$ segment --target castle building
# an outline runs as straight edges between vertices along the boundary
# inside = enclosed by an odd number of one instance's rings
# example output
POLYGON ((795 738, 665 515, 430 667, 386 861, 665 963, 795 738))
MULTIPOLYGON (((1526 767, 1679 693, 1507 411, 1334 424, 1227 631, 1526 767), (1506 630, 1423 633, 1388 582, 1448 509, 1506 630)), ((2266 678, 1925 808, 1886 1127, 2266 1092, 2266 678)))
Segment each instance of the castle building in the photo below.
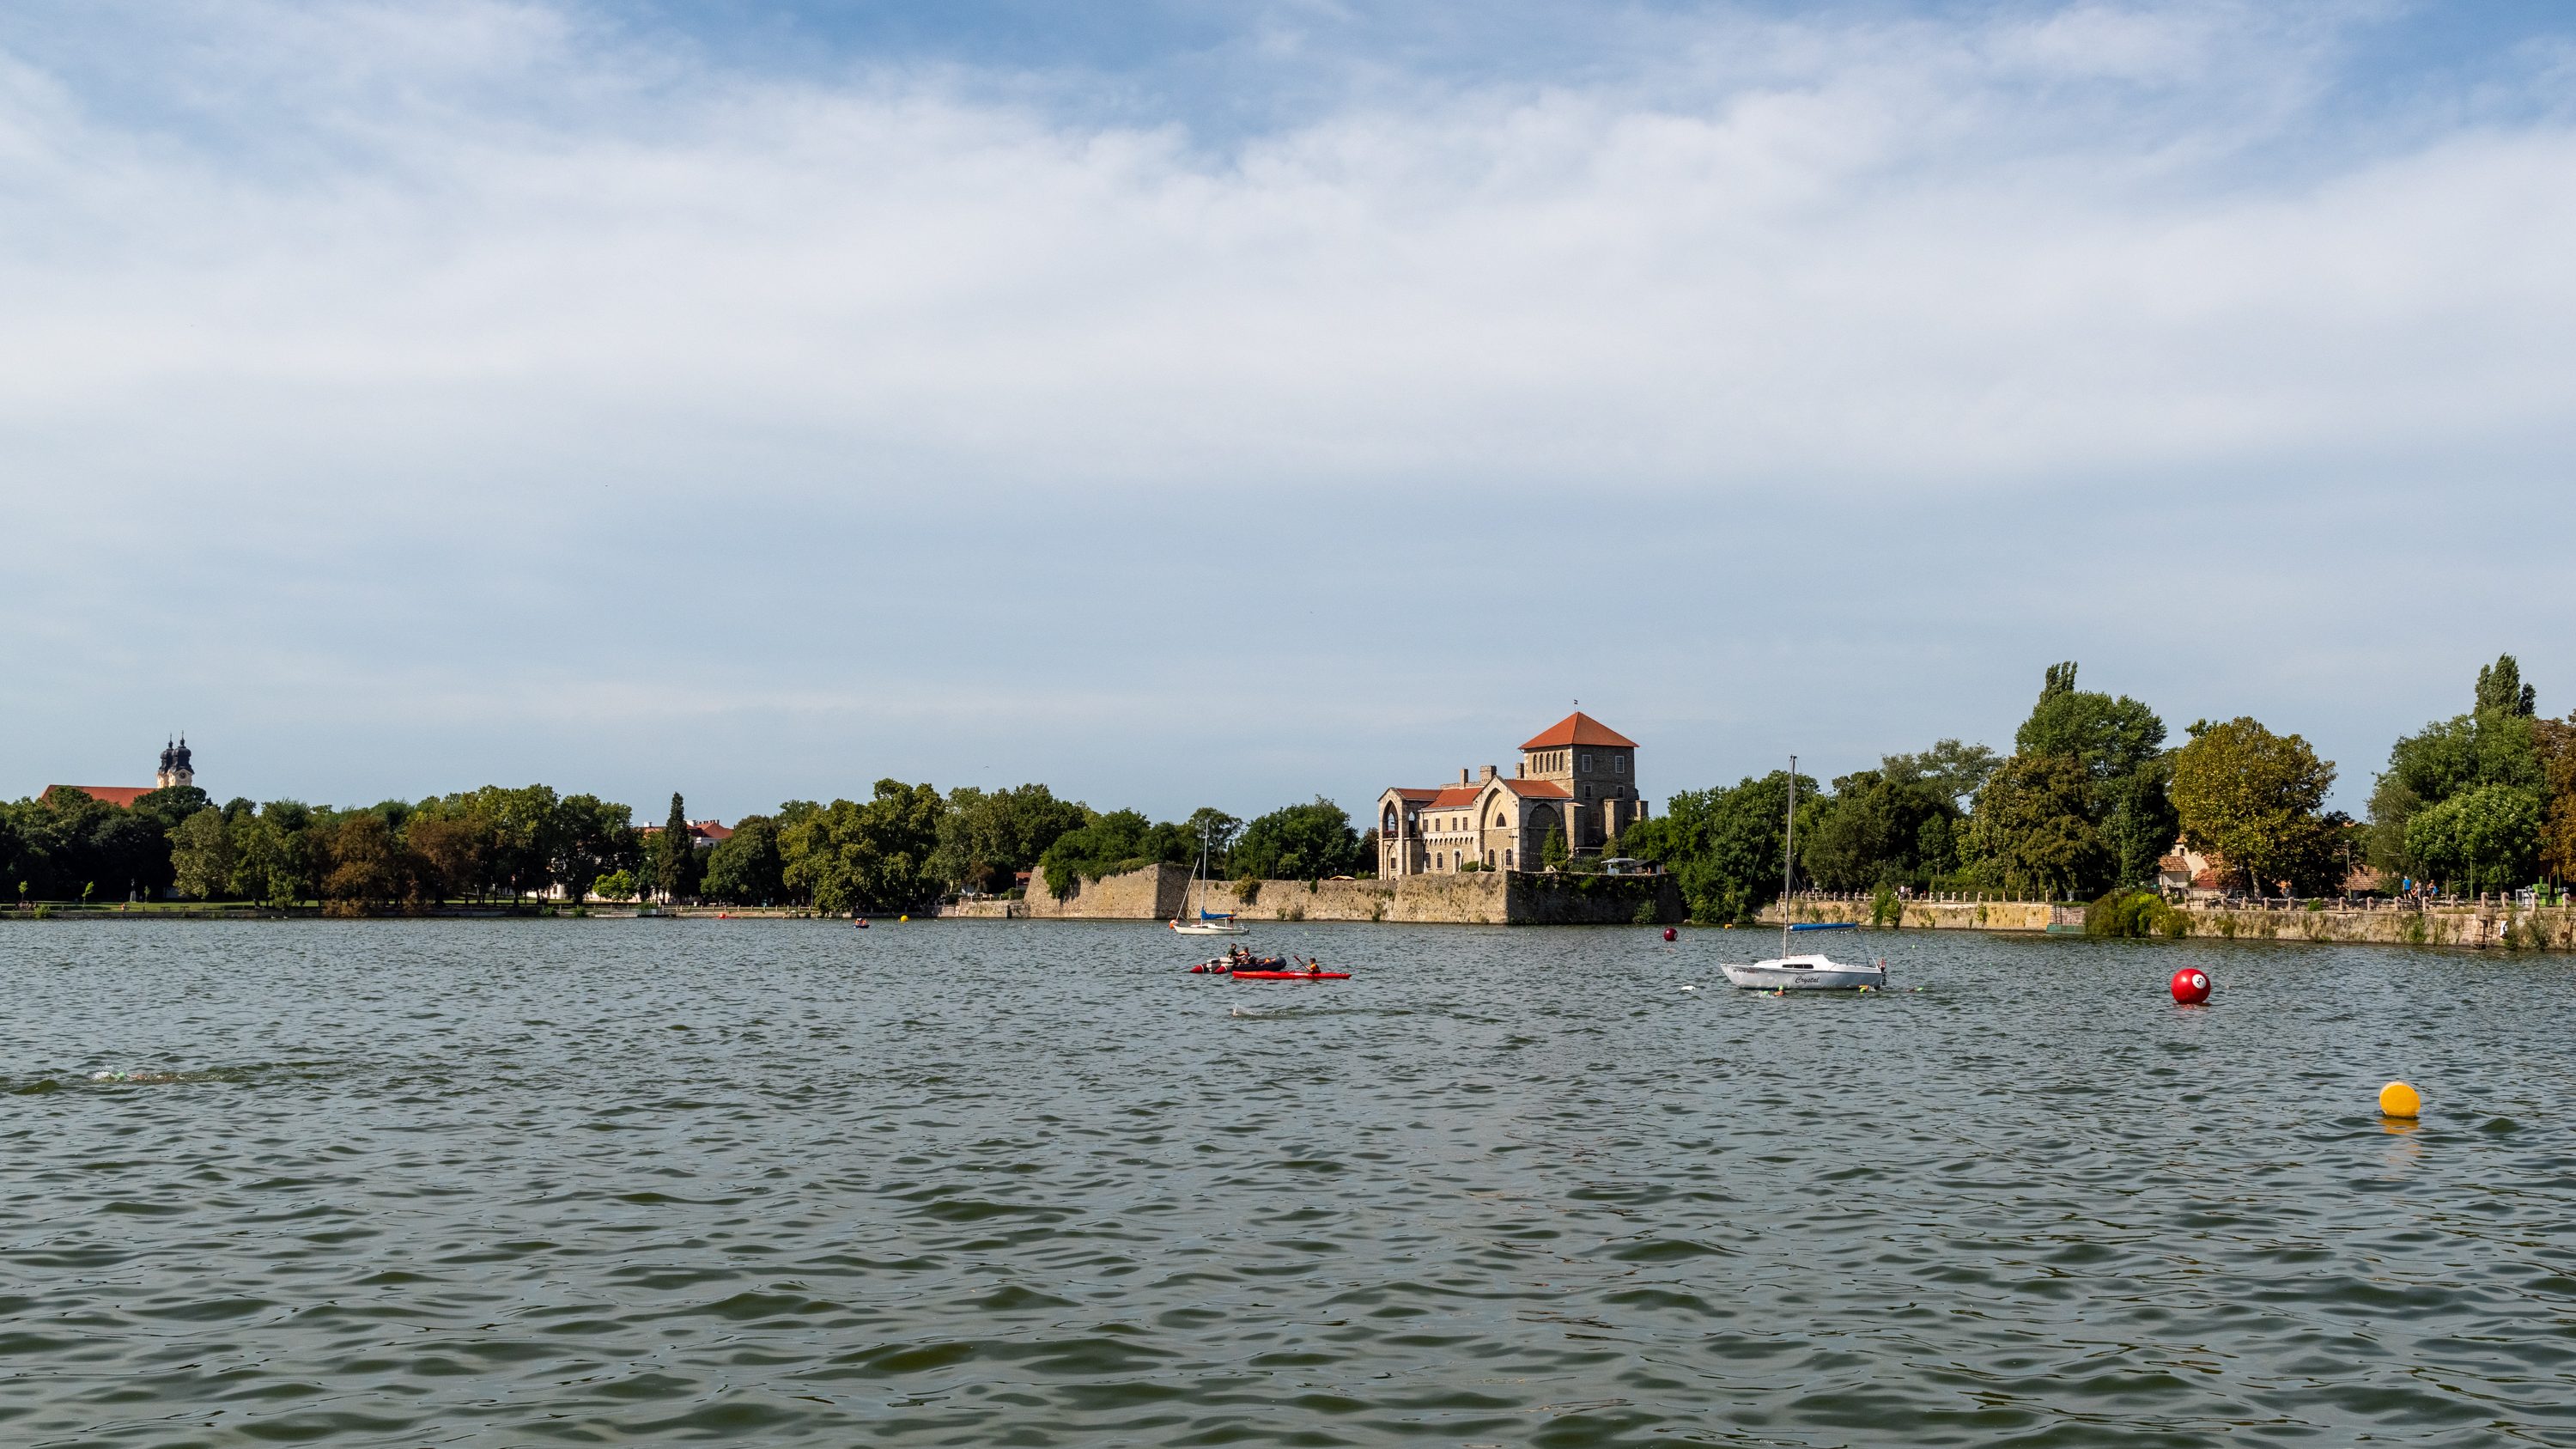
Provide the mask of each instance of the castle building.
POLYGON ((1436 787, 1393 787, 1381 794, 1378 814, 1379 870, 1382 877, 1456 872, 1464 868, 1539 871, 1548 835, 1562 831, 1569 853, 1597 854, 1649 811, 1637 785, 1634 742, 1578 711, 1525 742, 1514 774, 1503 777, 1493 765, 1460 771, 1458 783, 1436 787))

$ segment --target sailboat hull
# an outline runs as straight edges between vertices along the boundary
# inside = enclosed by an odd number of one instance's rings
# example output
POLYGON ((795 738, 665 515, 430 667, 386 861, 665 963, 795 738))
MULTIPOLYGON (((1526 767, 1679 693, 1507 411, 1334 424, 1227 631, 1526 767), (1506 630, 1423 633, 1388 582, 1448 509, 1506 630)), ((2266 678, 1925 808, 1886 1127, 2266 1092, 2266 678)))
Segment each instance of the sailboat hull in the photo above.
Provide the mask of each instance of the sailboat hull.
POLYGON ((1176 921, 1170 923, 1170 929, 1180 934, 1192 936, 1230 936, 1248 934, 1248 928, 1231 922, 1210 922, 1188 923, 1176 921))
POLYGON ((1859 966, 1836 963, 1820 954, 1767 960, 1745 965, 1727 964, 1720 967, 1732 984, 1743 989, 1773 991, 1883 989, 1887 981, 1884 966, 1859 966))

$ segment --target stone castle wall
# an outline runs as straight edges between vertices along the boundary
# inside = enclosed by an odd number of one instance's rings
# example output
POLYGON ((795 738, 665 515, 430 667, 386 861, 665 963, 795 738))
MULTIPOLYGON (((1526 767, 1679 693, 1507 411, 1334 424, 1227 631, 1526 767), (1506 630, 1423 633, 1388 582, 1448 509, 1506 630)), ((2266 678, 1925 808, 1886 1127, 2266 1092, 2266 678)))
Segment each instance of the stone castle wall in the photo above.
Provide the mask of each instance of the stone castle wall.
MULTIPOLYGON (((1638 921, 1641 909, 1658 924, 1684 918, 1677 888, 1669 877, 1552 876, 1517 872, 1469 872, 1366 880, 1210 882, 1198 903, 1209 911, 1232 912, 1243 921, 1373 921, 1451 924, 1626 924, 1638 921)), ((1184 911, 1191 873, 1187 868, 1161 864, 1097 881, 1085 881, 1061 900, 1036 885, 1021 902, 973 902, 942 908, 943 917, 1023 917, 1034 919, 1167 920, 1184 911)))
MULTIPOLYGON (((1042 875, 1033 875, 1020 913, 1032 919, 1168 919, 1178 911, 1191 874, 1187 869, 1168 865, 1157 865, 1097 880, 1077 880, 1075 890, 1060 899, 1046 889, 1042 875)), ((1227 909, 1211 903, 1209 909, 1227 909)))

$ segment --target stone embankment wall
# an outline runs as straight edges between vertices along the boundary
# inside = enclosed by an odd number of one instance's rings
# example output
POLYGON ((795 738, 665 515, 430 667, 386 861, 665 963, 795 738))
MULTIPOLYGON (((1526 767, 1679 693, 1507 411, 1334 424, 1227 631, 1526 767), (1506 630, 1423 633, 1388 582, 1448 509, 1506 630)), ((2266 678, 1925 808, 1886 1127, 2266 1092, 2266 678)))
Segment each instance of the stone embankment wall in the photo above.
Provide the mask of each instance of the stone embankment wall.
MULTIPOLYGON (((2550 907, 2528 910, 2472 906, 2358 909, 2266 909, 2197 905, 2185 907, 2191 937, 2205 939, 2301 940, 2325 943, 2404 944, 2478 948, 2576 950, 2576 907, 2550 907)), ((2040 902, 1907 902, 1902 902, 1900 929, 1954 929, 2043 931, 2052 923, 2081 923, 2082 907, 2040 902)), ((1870 901, 1795 901, 1792 920, 1870 923, 1870 901)), ((1777 904, 1764 909, 1759 919, 1776 926, 1780 920, 1777 904)))
MULTIPOLYGON (((1901 929, 1963 929, 2017 931, 2045 931, 2062 907, 2046 902, 1930 902, 1902 901, 1901 929)), ((1865 926, 1871 923, 1872 903, 1866 899, 1855 901, 1812 900, 1794 900, 1790 920, 1803 923, 1854 922, 1865 926)), ((1777 902, 1760 911, 1757 920, 1776 927, 1781 921, 1777 902)), ((2073 920, 2081 922, 2081 906, 2073 908, 2073 920)))
MULTIPOLYGON (((1371 921, 1452 924, 1626 924, 1638 921, 1642 907, 1656 922, 1678 922, 1684 916, 1677 889, 1669 877, 1552 876, 1515 871, 1401 877, 1394 880, 1211 882, 1196 903, 1210 911, 1233 912, 1243 921, 1371 921)), ((1190 870, 1166 864, 1081 884, 1060 900, 1037 886, 1025 901, 965 901, 942 909, 943 918, 987 918, 1168 920, 1188 909, 1190 870)))

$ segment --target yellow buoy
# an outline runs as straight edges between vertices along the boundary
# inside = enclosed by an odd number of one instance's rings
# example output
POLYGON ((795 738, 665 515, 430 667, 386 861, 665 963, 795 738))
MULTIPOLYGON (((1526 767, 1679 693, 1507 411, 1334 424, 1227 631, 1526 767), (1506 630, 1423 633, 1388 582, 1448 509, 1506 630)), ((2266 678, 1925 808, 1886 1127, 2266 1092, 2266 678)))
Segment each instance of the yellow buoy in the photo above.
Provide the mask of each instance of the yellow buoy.
POLYGON ((2379 1108, 2385 1116, 2411 1119, 2419 1116, 2422 1103, 2420 1095, 2414 1087, 2401 1081, 2393 1081, 2382 1087, 2378 1097, 2379 1108))
POLYGON ((899 916, 899 922, 908 923, 909 918, 908 913, 904 915, 899 916))

